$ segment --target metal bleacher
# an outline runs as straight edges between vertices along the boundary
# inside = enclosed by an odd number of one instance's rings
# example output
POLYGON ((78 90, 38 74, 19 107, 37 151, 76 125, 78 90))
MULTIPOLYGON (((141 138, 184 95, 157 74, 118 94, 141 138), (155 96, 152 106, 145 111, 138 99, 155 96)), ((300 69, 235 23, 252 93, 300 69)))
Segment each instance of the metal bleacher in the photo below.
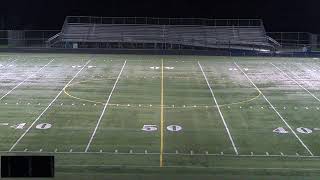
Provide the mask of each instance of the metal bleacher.
POLYGON ((244 49, 249 48, 256 48, 273 49, 272 45, 268 43, 268 39, 262 21, 258 19, 235 20, 227 19, 190 19, 156 18, 113 18, 91 17, 80 17, 68 16, 65 21, 61 32, 48 40, 48 46, 53 47, 63 47, 72 44, 77 44, 77 48, 86 47, 93 47, 98 48, 102 46, 106 48, 119 47, 126 45, 131 44, 133 48, 157 48, 161 47, 172 48, 225 48, 223 47, 244 49))

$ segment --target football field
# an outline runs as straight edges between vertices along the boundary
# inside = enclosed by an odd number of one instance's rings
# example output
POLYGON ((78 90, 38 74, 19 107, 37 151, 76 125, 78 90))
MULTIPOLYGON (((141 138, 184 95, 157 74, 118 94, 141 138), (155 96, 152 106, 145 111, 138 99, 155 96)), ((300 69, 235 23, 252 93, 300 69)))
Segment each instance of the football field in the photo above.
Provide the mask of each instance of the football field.
POLYGON ((176 174, 191 179, 198 177, 241 177, 245 179, 262 179, 272 173, 274 179, 286 177, 300 179, 304 176, 320 176, 320 59, 310 58, 238 57, 121 55, 61 54, 17 54, 1 53, 0 59, 0 155, 55 155, 56 178, 70 176, 70 179, 87 179, 94 176, 98 178, 107 176, 124 178, 125 174, 137 179, 162 177, 166 175, 174 179, 176 174))

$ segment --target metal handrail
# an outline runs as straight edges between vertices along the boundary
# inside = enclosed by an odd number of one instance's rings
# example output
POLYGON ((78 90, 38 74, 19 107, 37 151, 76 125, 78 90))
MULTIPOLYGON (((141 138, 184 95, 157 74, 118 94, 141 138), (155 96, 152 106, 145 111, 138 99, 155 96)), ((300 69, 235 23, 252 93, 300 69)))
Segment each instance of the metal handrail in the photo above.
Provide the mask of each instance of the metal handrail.
POLYGON ((167 18, 145 17, 106 17, 86 16, 67 16, 65 21, 68 23, 84 23, 107 24, 159 24, 163 25, 184 24, 194 24, 201 25, 220 26, 224 26, 222 25, 229 26, 263 26, 263 23, 261 19, 220 19, 198 18, 167 18))

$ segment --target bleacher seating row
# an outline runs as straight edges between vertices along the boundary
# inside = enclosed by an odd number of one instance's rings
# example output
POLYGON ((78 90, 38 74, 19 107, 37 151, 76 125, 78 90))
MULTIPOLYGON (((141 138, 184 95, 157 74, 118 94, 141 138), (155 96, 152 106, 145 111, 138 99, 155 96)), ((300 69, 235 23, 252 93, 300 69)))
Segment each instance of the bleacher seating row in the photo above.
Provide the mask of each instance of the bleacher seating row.
POLYGON ((268 45, 267 37, 263 26, 214 26, 192 25, 163 25, 141 24, 102 24, 80 23, 66 23, 59 35, 59 40, 63 42, 111 42, 134 43, 159 43, 178 44, 190 46, 210 47, 217 46, 217 44, 231 44, 240 45, 238 44, 257 45, 268 45))

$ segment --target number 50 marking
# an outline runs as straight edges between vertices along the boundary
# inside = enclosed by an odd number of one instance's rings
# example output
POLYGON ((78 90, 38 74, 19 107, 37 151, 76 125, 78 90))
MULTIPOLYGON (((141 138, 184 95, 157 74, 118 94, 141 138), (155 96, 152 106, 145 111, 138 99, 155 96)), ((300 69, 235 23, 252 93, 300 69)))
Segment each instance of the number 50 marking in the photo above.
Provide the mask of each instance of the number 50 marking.
MULTIPOLYGON (((309 134, 313 132, 311 129, 303 127, 298 127, 300 128, 296 128, 296 131, 303 134, 309 134)), ((285 134, 289 133, 286 129, 282 127, 279 127, 275 129, 272 131, 279 134, 285 134)))

